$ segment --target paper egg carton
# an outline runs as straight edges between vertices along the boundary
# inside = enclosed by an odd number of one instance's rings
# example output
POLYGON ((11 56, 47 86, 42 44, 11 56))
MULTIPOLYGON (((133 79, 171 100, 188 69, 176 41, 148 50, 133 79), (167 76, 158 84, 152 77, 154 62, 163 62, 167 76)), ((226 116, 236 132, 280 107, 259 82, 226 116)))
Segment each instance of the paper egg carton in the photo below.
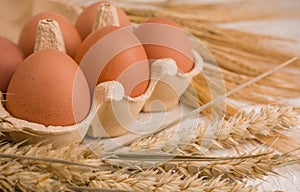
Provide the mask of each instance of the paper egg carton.
MULTIPOLYGON (((95 90, 93 100, 90 111, 88 115, 84 120, 77 124, 70 126, 45 126, 41 124, 31 122, 13 117, 5 108, 4 102, 1 102, 0 109, 0 132, 5 133, 6 137, 16 142, 36 143, 41 142, 53 143, 53 146, 56 147, 69 144, 81 142, 83 138, 86 134, 89 127, 98 110, 103 104, 111 101, 112 100, 120 100, 119 95, 122 95, 123 87, 117 82, 104 82, 97 86, 95 90)), ((3 97, 2 93, 0 91, 0 98, 4 98, 3 97)))
MULTIPOLYGON (((191 72, 184 74, 179 72, 175 62, 171 59, 164 59, 158 60, 151 65, 151 78, 149 86, 145 93, 138 97, 132 98, 124 94, 124 88, 118 81, 110 81, 99 84, 95 90, 90 111, 87 117, 80 123, 70 126, 45 126, 41 124, 31 122, 13 117, 5 108, 5 101, 0 104, 0 124, 1 132, 5 133, 6 137, 11 139, 16 142, 21 142, 25 141, 29 143, 48 142, 53 143, 54 147, 80 142, 87 134, 92 137, 113 137, 121 135, 127 132, 137 115, 143 110, 145 111, 145 106, 151 106, 151 102, 163 98, 159 103, 165 107, 154 105, 155 111, 162 110, 167 110, 177 105, 180 97, 189 85, 192 78, 202 70, 202 61, 198 53, 194 52, 195 58, 195 64, 194 68, 191 72), (159 92, 163 93, 157 98, 154 96, 159 92), (163 87, 159 85, 163 83, 168 86, 163 87), (173 101, 168 100, 173 98, 173 101)), ((0 98, 3 98, 1 91, 0 98)))
POLYGON ((129 131, 132 123, 139 114, 141 112, 155 112, 166 111, 178 105, 180 98, 191 82, 193 77, 201 72, 203 65, 203 60, 197 51, 193 51, 195 65, 191 71, 187 73, 180 72, 174 60, 170 59, 164 59, 158 60, 151 64, 150 71, 150 83, 145 93, 140 96, 134 98, 123 95, 119 95, 120 100, 114 100, 104 103, 99 109, 98 113, 93 120, 89 129, 87 135, 91 137, 115 137, 123 134, 129 131))

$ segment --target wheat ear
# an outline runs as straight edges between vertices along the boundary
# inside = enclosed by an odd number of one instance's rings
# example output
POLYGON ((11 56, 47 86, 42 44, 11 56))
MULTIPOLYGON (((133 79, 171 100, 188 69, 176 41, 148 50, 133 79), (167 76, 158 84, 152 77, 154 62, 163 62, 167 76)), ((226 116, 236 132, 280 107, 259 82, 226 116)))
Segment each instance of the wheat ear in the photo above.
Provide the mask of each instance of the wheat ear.
POLYGON ((250 140, 257 140, 263 142, 258 136, 275 136, 280 134, 284 134, 285 130, 291 131, 300 124, 298 117, 299 113, 295 111, 293 107, 286 106, 284 107, 270 106, 272 105, 263 107, 258 110, 253 109, 249 112, 238 112, 227 120, 224 120, 220 122, 215 122, 208 124, 201 124, 196 128, 198 130, 179 134, 182 136, 178 140, 174 140, 175 131, 164 131, 156 135, 139 139, 134 142, 128 147, 118 150, 121 151, 158 151, 176 154, 201 154, 207 151, 206 150, 207 142, 212 142, 210 147, 221 149, 236 146, 250 140), (219 131, 218 135, 213 135, 205 134, 211 130, 213 126, 217 126, 219 131), (188 138, 185 143, 185 138, 188 138))

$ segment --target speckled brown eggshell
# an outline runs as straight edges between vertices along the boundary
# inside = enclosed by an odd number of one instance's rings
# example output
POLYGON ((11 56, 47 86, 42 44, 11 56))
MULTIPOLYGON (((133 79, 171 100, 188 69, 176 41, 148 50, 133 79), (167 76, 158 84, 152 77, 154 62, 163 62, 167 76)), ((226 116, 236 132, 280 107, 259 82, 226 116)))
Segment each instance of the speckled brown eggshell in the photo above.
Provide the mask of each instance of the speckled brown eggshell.
POLYGON ((90 95, 88 85, 84 75, 76 63, 72 58, 65 54, 56 50, 45 50, 36 52, 26 58, 22 64, 14 74, 10 82, 8 89, 9 94, 7 97, 6 107, 8 111, 14 117, 36 123, 42 124, 46 126, 68 126, 82 121, 88 114, 90 107, 90 95))
POLYGON ((62 15, 57 13, 51 12, 42 12, 44 13, 39 13, 30 18, 27 22, 22 29, 19 39, 18 45, 24 53, 26 57, 33 53, 34 52, 35 42, 36 38, 37 26, 40 20, 45 19, 51 19, 57 21, 60 27, 63 37, 66 48, 67 54, 73 57, 75 56, 77 49, 81 42, 81 38, 78 32, 72 23, 66 18, 62 15))
POLYGON ((17 45, 4 37, 0 36, 0 90, 2 93, 6 93, 8 85, 12 76, 17 69, 21 64, 24 58, 24 55, 17 45))
POLYGON ((174 59, 178 67, 181 72, 186 73, 192 70, 194 66, 194 62, 192 50, 188 37, 178 24, 169 19, 163 18, 152 18, 141 24, 136 28, 135 33, 140 40, 143 44, 148 57, 151 60, 169 58, 174 59))
MULTIPOLYGON (((142 45, 138 39, 131 31, 124 28, 116 27, 112 26, 108 26, 100 29, 94 32, 87 37, 83 42, 79 48, 75 59, 78 64, 83 65, 81 62, 86 53, 90 50, 89 49, 97 43, 102 43, 102 39, 106 39, 107 45, 103 47, 103 49, 98 51, 96 55, 99 55, 99 63, 101 63, 101 59, 110 55, 112 56, 110 60, 106 63, 99 64, 105 66, 97 75, 97 83, 114 80, 118 81, 123 85, 125 90, 125 94, 132 97, 136 97, 141 95, 147 90, 149 81, 149 65, 145 51, 142 45), (122 51, 119 53, 114 52, 116 47, 121 47, 122 51), (129 44, 135 45, 129 48, 125 46, 129 44)), ((89 77, 92 77, 96 67, 92 66, 82 66, 84 67, 83 71, 87 77, 89 82, 89 77)), ((88 58, 95 60, 94 58, 88 58)))
MULTIPOLYGON (((75 26, 79 32, 81 36, 82 39, 85 39, 92 31, 93 26, 96 19, 97 13, 97 7, 102 4, 105 3, 110 3, 106 1, 100 1, 95 3, 94 3, 85 8, 81 14, 79 16, 76 21, 75 26)), ((127 16, 122 9, 116 6, 118 15, 119 17, 120 26, 123 27, 130 26, 131 24, 127 16)))

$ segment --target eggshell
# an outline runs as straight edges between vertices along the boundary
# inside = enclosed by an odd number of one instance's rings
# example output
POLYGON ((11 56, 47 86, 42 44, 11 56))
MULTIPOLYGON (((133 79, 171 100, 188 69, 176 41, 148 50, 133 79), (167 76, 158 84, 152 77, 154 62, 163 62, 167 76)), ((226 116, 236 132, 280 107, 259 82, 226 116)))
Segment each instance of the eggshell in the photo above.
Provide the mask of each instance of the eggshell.
POLYGON ((120 82, 124 87, 125 91, 125 95, 129 95, 131 97, 136 97, 144 93, 148 87, 149 79, 149 66, 146 53, 142 45, 136 36, 130 31, 125 28, 111 26, 107 26, 94 32, 85 39, 79 48, 75 60, 81 67, 86 76, 91 87, 95 87, 95 82, 99 83, 107 81, 116 80, 120 82), (87 52, 92 46, 98 46, 97 51, 90 59, 89 63, 81 63, 81 61, 87 52))
POLYGON ((20 66, 11 79, 8 89, 9 94, 7 97, 6 107, 13 117, 26 120, 30 122, 38 123, 47 126, 68 126, 82 121, 88 114, 90 107, 90 95, 88 85, 82 72, 78 66, 72 58, 65 54, 56 50, 45 50, 36 52, 25 59, 21 66, 20 66))
POLYGON ((186 34, 179 25, 172 21, 168 19, 164 18, 153 18, 140 25, 136 28, 135 33, 140 40, 143 44, 148 57, 151 60, 159 59, 168 58, 175 60, 180 71, 184 73, 188 72, 192 70, 194 65, 192 49, 188 38, 186 34))
POLYGON ((35 15, 29 19, 22 29, 19 39, 18 45, 24 53, 26 57, 33 53, 34 51, 35 42, 36 38, 37 26, 40 20, 45 19, 51 19, 57 21, 60 27, 63 37, 66 48, 67 54, 73 57, 75 56, 77 49, 81 42, 81 38, 78 32, 71 22, 66 18, 64 16, 57 13, 51 12, 44 12, 35 15))
POLYGON ((5 38, 0 36, 0 91, 4 93, 6 93, 9 82, 12 76, 22 62, 24 58, 24 55, 17 45, 11 41, 5 38))
MULTIPOLYGON (((75 26, 79 32, 81 36, 82 39, 85 39, 92 31, 93 27, 96 17, 97 13, 97 9, 99 5, 105 3, 109 3, 106 1, 101 1, 94 3, 84 9, 84 10, 79 16, 77 19, 75 26)), ((123 27, 130 26, 131 23, 130 22, 127 16, 122 9, 116 6, 119 17, 120 26, 123 27)))

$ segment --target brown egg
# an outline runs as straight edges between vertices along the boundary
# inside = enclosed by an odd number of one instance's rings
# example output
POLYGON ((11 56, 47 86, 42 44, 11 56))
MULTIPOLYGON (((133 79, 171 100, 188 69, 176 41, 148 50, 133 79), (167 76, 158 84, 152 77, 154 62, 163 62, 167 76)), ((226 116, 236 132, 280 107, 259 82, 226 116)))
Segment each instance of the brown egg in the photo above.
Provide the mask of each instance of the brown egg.
MULTIPOLYGON (((75 26, 79 32, 81 36, 82 39, 85 39, 92 31, 94 23, 96 19, 97 14, 97 10, 98 6, 105 3, 110 3, 106 1, 100 1, 95 3, 94 3, 89 6, 86 8, 84 10, 79 16, 77 19, 75 26)), ((130 26, 131 24, 127 16, 124 12, 123 10, 116 6, 119 20, 120 26, 123 27, 130 26)))
POLYGON ((81 42, 81 38, 78 32, 71 22, 66 18, 64 16, 57 13, 51 12, 44 12, 35 15, 29 19, 29 20, 25 25, 22 30, 20 35, 18 44, 21 49, 24 53, 26 57, 33 53, 34 51, 35 40, 36 38, 37 26, 40 20, 45 19, 49 19, 56 20, 58 23, 60 27, 63 37, 66 48, 67 54, 73 57, 75 56, 77 49, 81 42))
POLYGON ((111 26, 107 26, 96 31, 89 35, 83 42, 79 48, 75 60, 80 65, 88 80, 90 87, 94 88, 96 84, 107 81, 116 80, 122 83, 124 87, 126 95, 130 95, 132 97, 136 97, 144 93, 148 87, 149 79, 149 66, 144 48, 136 36, 130 31, 125 28, 111 26))
POLYGON ((153 60, 157 59, 170 58, 175 60, 179 69, 180 70, 185 73, 190 71, 193 69, 194 63, 192 48, 189 41, 188 37, 184 31, 182 30, 180 26, 171 20, 164 18, 152 18, 144 23, 139 25, 135 31, 136 36, 138 37, 143 44, 149 60, 153 60))
POLYGON ((47 126, 51 125, 56 126, 68 126, 82 121, 88 114, 90 107, 90 97, 88 85, 84 75, 74 60, 66 54, 56 50, 45 50, 36 52, 26 58, 22 64, 14 74, 9 84, 8 91, 6 106, 11 115, 17 118, 26 120, 30 122, 38 123, 47 126))
POLYGON ((12 76, 22 62, 24 58, 24 55, 17 45, 11 41, 5 38, 0 36, 0 90, 2 93, 6 93, 9 82, 12 76))

